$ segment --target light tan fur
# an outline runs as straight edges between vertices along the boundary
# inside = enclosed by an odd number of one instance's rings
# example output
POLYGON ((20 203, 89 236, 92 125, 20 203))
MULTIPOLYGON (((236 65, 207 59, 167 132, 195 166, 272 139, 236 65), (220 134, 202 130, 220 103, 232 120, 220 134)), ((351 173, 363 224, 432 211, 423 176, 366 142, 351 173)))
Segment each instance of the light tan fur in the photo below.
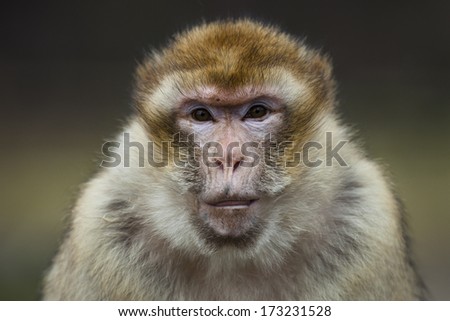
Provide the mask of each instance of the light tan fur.
MULTIPOLYGON (((199 233, 194 219, 198 193, 185 171, 175 168, 172 163, 166 167, 139 166, 138 154, 132 154, 131 167, 104 168, 85 186, 71 216, 70 229, 44 282, 44 299, 51 300, 413 300, 423 298, 423 290, 410 259, 403 214, 387 180, 378 166, 366 158, 360 147, 351 141, 351 135, 335 113, 334 83, 329 62, 322 55, 275 28, 247 20, 203 24, 178 35, 167 48, 148 57, 137 71, 135 101, 137 112, 124 129, 132 140, 146 145, 149 140, 157 143, 171 139, 178 123, 184 123, 176 108, 187 101, 196 100, 211 104, 238 104, 262 95, 271 97, 285 106, 279 117, 283 121, 277 132, 294 142, 293 150, 279 157, 278 162, 289 159, 308 141, 320 142, 325 147, 325 132, 332 132, 334 141, 350 141, 339 153, 349 166, 327 166, 309 167, 301 165, 277 172, 265 167, 267 187, 257 216, 264 224, 254 241, 242 246, 213 244, 199 233)), ((315 157, 325 159, 325 149, 316 151, 315 157)), ((161 144, 156 144, 156 152, 162 154, 161 144)), ((242 190, 257 184, 251 180, 242 190)))

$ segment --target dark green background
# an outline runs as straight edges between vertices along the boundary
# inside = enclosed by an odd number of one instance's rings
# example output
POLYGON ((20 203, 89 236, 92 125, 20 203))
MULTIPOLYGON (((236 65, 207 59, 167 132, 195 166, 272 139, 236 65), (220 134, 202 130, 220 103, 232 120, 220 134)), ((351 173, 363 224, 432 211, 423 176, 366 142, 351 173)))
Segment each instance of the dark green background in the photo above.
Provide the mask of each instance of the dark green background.
POLYGON ((64 217, 76 197, 80 183, 85 182, 97 167, 96 158, 103 140, 112 136, 130 111, 130 94, 134 67, 146 49, 163 45, 172 34, 198 22, 223 17, 249 16, 278 24, 288 32, 307 38, 307 42, 317 48, 321 48, 332 56, 339 87, 340 110, 345 120, 358 130, 370 155, 386 165, 408 210, 418 265, 434 299, 450 299, 450 58, 450 1, 272 1, 143 1, 37 2, 3 1, 0 11, 0 198, 0 300, 38 299, 41 278, 56 248, 62 233, 64 217))

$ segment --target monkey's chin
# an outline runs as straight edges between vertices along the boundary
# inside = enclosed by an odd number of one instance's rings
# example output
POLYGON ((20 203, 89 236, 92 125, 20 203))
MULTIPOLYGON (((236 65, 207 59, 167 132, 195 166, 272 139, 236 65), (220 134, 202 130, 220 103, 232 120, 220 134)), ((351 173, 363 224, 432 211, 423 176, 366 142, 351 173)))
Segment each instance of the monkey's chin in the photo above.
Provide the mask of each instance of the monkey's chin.
POLYGON ((202 203, 199 207, 199 216, 202 234, 207 241, 223 245, 246 245, 253 242, 259 233, 260 225, 258 214, 258 200, 251 200, 249 201, 226 201, 213 204, 202 203))

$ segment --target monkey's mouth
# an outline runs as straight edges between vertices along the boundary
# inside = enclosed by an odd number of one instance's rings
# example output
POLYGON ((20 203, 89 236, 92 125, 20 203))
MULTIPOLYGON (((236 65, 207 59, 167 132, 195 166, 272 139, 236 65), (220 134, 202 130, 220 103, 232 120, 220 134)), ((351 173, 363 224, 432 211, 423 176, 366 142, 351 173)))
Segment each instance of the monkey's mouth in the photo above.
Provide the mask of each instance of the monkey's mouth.
POLYGON ((240 238, 244 237, 257 227, 259 221, 258 214, 259 212, 258 199, 254 198, 250 199, 244 199, 235 198, 231 199, 219 199, 212 201, 206 201, 200 202, 198 219, 199 218, 203 227, 210 231, 208 239, 212 239, 211 236, 213 234, 221 238, 240 238))
POLYGON ((209 205, 220 208, 226 208, 230 209, 234 208, 238 209, 239 208, 247 208, 253 203, 257 201, 257 199, 253 199, 249 200, 226 200, 220 201, 213 203, 206 203, 209 205))

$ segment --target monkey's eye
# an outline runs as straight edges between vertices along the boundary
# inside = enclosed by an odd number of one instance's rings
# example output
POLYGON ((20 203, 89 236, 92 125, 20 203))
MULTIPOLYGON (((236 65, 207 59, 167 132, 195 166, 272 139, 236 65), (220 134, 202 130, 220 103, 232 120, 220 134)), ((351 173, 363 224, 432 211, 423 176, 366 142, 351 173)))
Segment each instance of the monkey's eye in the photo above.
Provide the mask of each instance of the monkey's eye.
POLYGON ((192 116, 195 120, 203 122, 206 121, 210 121, 213 119, 210 113, 204 108, 198 108, 192 112, 192 116))
POLYGON ((258 104, 257 105, 253 105, 248 111, 244 118, 261 118, 267 115, 268 111, 268 110, 264 105, 258 104))

